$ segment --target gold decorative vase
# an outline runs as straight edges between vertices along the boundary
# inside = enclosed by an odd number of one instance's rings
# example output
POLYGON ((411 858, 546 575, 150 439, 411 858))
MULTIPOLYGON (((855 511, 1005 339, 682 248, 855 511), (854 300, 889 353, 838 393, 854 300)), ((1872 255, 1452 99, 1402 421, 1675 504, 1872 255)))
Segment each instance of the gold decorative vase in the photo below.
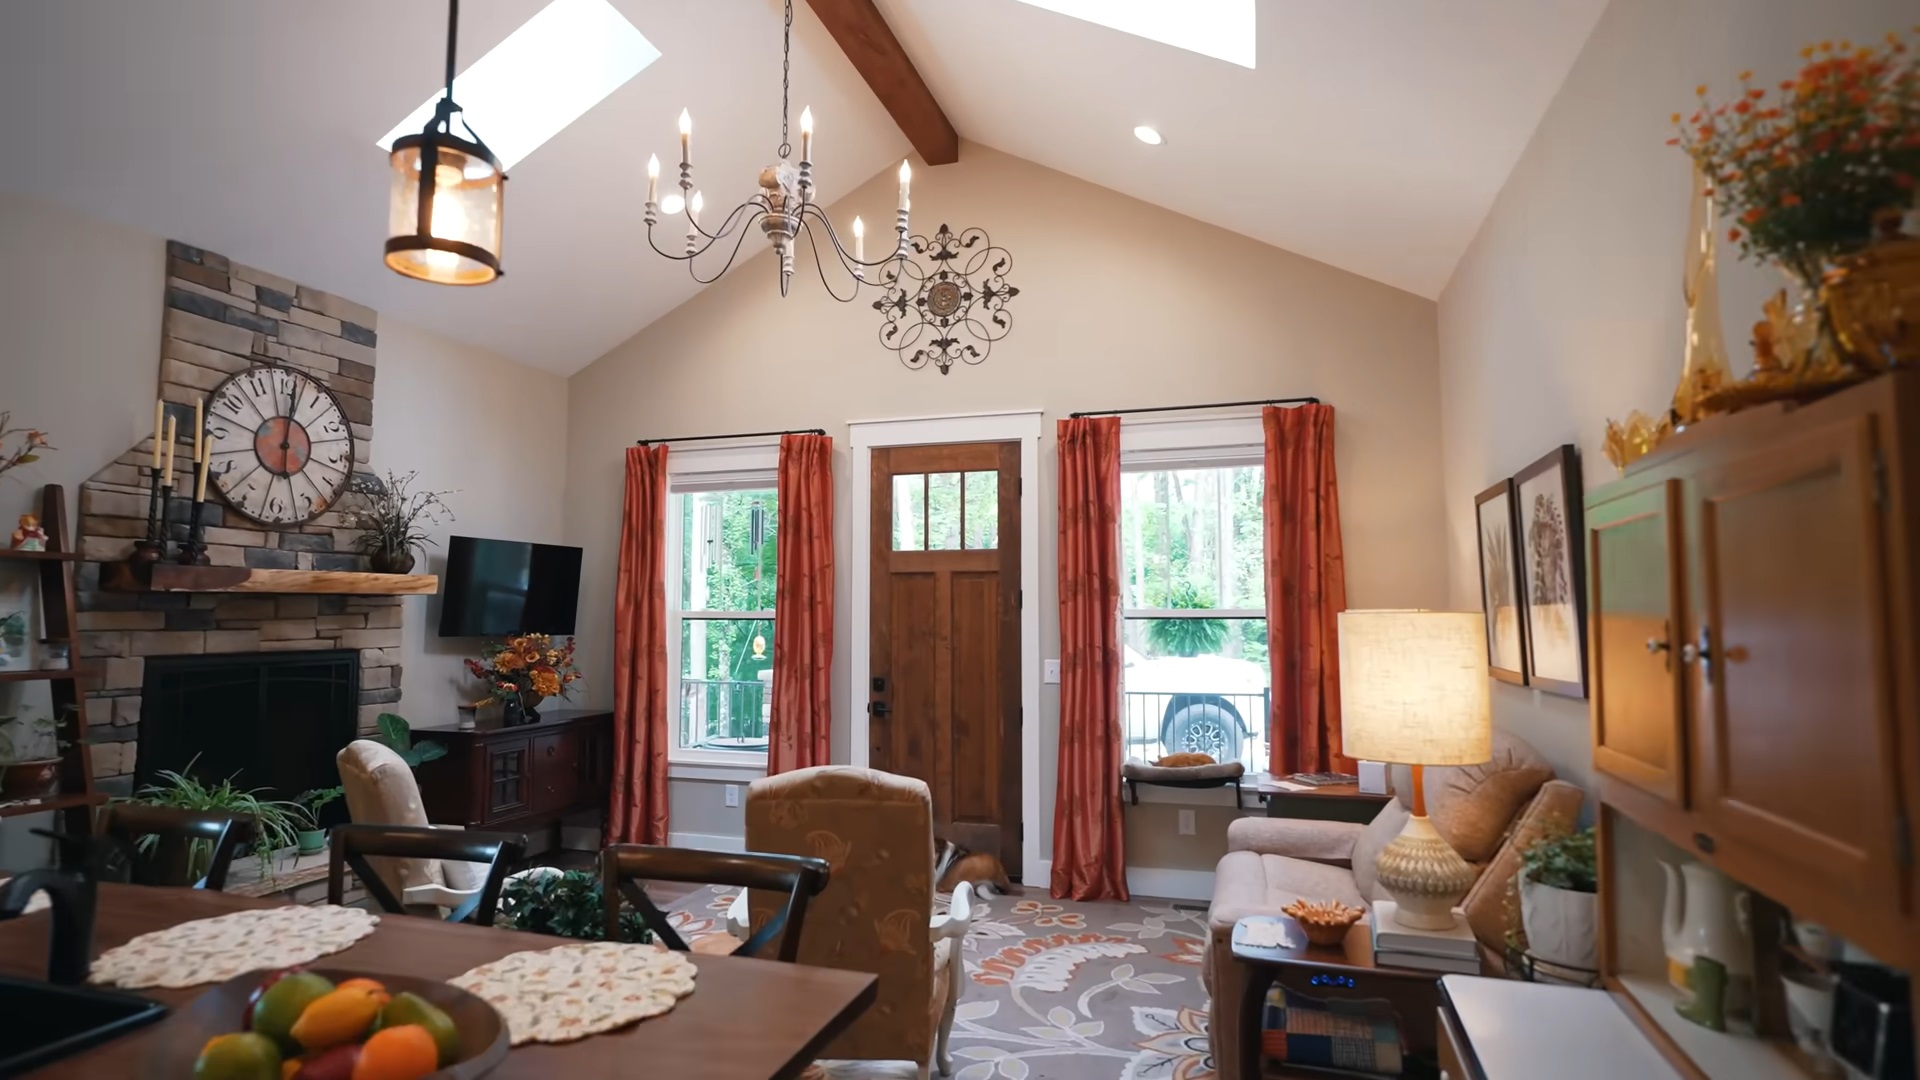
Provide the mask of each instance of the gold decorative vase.
POLYGON ((1875 244, 1861 252, 1838 260, 1823 278, 1821 291, 1839 343, 1851 361, 1876 373, 1898 365, 1920 363, 1920 239, 1904 238, 1875 244))

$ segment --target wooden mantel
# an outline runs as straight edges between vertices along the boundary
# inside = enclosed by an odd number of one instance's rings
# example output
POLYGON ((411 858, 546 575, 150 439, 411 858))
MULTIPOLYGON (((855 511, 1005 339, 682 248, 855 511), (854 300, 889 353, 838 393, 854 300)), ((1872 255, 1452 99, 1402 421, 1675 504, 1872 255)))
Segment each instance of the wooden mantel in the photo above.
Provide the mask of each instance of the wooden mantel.
POLYGON ((385 574, 366 572, 297 570, 218 566, 188 566, 171 563, 136 564, 124 561, 102 564, 101 587, 106 590, 125 592, 203 592, 284 594, 377 595, 432 595, 438 591, 438 576, 423 574, 385 574))

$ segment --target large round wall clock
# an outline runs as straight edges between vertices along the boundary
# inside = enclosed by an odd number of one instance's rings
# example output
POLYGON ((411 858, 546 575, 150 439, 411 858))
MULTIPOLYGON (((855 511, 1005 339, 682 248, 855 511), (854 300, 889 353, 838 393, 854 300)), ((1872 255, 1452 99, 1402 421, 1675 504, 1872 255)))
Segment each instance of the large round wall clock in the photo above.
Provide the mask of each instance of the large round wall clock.
POLYGON ((351 427, 331 392, 303 372, 285 366, 261 366, 229 377, 214 390, 208 403, 207 428, 211 455, 210 478, 229 504, 250 519, 272 525, 292 525, 312 520, 330 508, 347 486, 355 460, 351 427))

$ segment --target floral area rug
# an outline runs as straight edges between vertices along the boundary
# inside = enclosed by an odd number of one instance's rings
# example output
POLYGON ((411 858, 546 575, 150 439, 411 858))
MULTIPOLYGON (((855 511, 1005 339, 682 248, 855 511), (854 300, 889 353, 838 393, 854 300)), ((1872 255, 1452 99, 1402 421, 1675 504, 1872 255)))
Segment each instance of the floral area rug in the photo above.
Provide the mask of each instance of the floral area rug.
MULTIPOLYGON (((951 1043, 954 1080, 1205 1080, 1215 1075, 1207 1034, 1207 996, 1200 979, 1200 961, 1206 938, 1205 912, 1201 907, 1138 899, 1131 903, 1054 901, 1038 888, 980 901, 964 950, 966 981, 957 1008, 951 1043)), ((697 891, 668 906, 674 925, 689 939, 725 931, 724 914, 733 892, 715 887, 697 891)), ((914 1077, 913 1065, 828 1062, 808 1075, 838 1080, 914 1077)))

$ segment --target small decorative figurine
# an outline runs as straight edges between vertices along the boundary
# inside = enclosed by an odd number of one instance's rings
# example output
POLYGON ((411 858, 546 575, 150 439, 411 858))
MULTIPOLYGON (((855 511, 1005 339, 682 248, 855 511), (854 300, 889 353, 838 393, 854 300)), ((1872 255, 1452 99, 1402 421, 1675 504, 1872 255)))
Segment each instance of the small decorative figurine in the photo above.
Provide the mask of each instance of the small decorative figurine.
POLYGON ((40 524, 38 516, 30 513, 19 516, 19 526, 12 534, 12 549, 24 551, 46 551, 46 533, 40 524))

